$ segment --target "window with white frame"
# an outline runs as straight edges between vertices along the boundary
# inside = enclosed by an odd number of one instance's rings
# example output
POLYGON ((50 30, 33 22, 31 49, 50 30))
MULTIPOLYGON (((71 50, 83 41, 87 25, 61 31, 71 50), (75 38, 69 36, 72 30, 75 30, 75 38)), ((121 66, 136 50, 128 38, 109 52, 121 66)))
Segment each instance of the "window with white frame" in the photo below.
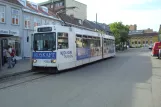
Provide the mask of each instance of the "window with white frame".
POLYGON ((42 20, 42 25, 45 25, 46 23, 46 22, 43 18, 42 20))
POLYGON ((40 26, 41 24, 41 19, 37 17, 34 17, 34 28, 36 26, 40 26))
POLYGON ((11 14, 12 18, 12 24, 17 25, 19 25, 20 17, 20 11, 17 9, 12 8, 11 14))
POLYGON ((0 22, 3 23, 5 22, 5 6, 1 5, 0 6, 0 22))
POLYGON ((24 18, 24 27, 27 28, 27 29, 31 27, 30 20, 31 22, 31 17, 29 15, 25 15, 24 18))
POLYGON ((49 24, 49 20, 46 20, 46 23, 44 24, 48 25, 49 24))

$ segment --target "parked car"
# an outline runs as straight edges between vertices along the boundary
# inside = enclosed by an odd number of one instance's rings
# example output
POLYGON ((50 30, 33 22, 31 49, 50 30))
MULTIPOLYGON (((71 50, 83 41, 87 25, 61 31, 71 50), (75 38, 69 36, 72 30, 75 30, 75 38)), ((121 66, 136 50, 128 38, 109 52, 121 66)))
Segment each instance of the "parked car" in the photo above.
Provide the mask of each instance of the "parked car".
POLYGON ((152 56, 158 56, 159 54, 159 49, 161 49, 161 42, 155 42, 153 47, 152 50, 152 56))

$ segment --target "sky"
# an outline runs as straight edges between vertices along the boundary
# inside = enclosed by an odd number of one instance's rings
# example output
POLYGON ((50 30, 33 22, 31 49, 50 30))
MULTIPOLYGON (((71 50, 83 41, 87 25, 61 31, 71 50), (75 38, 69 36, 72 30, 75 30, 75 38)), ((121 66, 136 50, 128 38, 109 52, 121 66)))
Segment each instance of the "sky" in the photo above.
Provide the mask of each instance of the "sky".
MULTIPOLYGON (((75 0, 87 5, 87 18, 88 20, 95 21, 96 17, 96 12, 98 17, 98 22, 109 24, 115 22, 121 21, 124 24, 130 25, 137 24, 137 29, 140 30, 150 28, 154 30, 154 31, 158 31, 161 23, 161 0, 75 0)), ((37 3, 39 3, 47 0, 28 0, 37 3)))

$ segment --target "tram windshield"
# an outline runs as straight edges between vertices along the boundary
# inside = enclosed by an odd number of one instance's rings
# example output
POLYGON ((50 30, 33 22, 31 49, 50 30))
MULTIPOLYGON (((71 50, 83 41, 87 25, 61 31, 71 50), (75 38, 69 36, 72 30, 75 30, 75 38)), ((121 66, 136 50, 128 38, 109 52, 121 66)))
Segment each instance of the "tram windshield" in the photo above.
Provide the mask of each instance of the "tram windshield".
POLYGON ((35 34, 34 35, 34 42, 33 40, 34 44, 33 42, 34 51, 52 51, 56 50, 56 34, 54 33, 37 33, 35 34))

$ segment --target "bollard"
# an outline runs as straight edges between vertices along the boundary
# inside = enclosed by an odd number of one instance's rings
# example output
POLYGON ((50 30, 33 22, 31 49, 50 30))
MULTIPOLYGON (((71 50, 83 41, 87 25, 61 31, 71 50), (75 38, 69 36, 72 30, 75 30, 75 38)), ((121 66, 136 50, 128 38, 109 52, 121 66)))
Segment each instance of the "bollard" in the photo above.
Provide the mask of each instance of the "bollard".
POLYGON ((161 59, 161 49, 159 49, 158 58, 159 59, 161 59))

